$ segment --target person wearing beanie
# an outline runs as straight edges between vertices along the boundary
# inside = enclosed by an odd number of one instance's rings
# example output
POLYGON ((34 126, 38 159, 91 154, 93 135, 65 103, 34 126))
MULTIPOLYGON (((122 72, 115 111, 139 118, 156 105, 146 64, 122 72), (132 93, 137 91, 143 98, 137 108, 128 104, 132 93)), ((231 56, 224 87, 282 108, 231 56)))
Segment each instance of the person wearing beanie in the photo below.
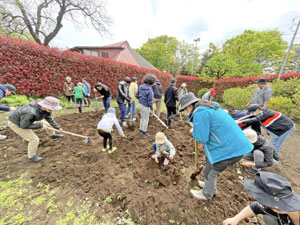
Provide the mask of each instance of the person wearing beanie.
MULTIPOLYGON (((8 96, 13 95, 17 94, 16 93, 16 89, 13 85, 9 84, 0 84, 0 99, 1 99, 8 96)), ((0 111, 13 111, 17 108, 8 106, 1 105, 0 106, 0 111)), ((3 140, 7 138, 7 136, 5 135, 1 135, 0 133, 0 140, 3 140)))
POLYGON ((50 96, 41 101, 34 101, 26 105, 22 106, 11 112, 8 118, 8 126, 18 135, 25 140, 29 142, 28 147, 28 159, 33 162, 38 162, 42 160, 42 157, 37 156, 36 153, 39 143, 39 139, 33 130, 42 129, 46 130, 47 134, 51 136, 54 139, 61 138, 65 135, 61 134, 57 134, 52 130, 48 129, 50 126, 54 128, 59 132, 63 130, 55 121, 52 116, 52 111, 58 111, 62 109, 59 103, 59 100, 55 98, 50 96))
POLYGON ((162 90, 162 85, 161 85, 159 80, 157 78, 155 82, 152 86, 152 89, 154 93, 153 105, 154 103, 156 106, 155 110, 155 114, 159 117, 160 117, 161 106, 162 90))
POLYGON ((119 132, 119 134, 123 137, 125 137, 125 135, 120 125, 116 116, 116 112, 114 108, 109 108, 107 112, 107 113, 104 114, 102 118, 99 122, 97 126, 98 134, 103 137, 103 148, 102 150, 103 152, 108 151, 108 153, 111 153, 117 150, 117 148, 115 147, 113 147, 113 140, 112 133, 114 124, 119 132), (109 140, 109 144, 107 147, 107 140, 109 140))
POLYGON ((141 116, 139 129, 139 133, 144 136, 150 136, 148 132, 147 131, 150 113, 150 111, 152 115, 154 115, 153 104, 153 98, 154 94, 151 86, 153 85, 156 80, 156 79, 155 75, 151 74, 146 74, 143 79, 143 84, 139 86, 136 96, 139 101, 139 107, 141 116))
POLYGON ((251 125, 254 123, 260 123, 262 127, 266 130, 268 134, 272 136, 271 142, 272 144, 275 148, 278 153, 279 153, 281 146, 291 133, 292 134, 295 130, 295 123, 289 118, 283 114, 269 109, 263 108, 262 106, 255 104, 253 104, 248 107, 248 113, 254 116, 253 118, 235 120, 239 124, 241 123, 247 125, 251 125))
POLYGON ((85 106, 86 106, 90 107, 91 103, 90 100, 90 96, 91 92, 90 85, 87 81, 87 78, 83 78, 82 81, 83 85, 82 86, 84 90, 84 102, 85 106))
POLYGON ((269 85, 267 85, 267 79, 265 78, 259 78, 256 82, 257 86, 258 86, 253 95, 248 103, 247 102, 246 108, 252 104, 256 104, 263 108, 267 108, 267 106, 272 96, 272 87, 269 85))
POLYGON ((216 95, 216 91, 213 89, 207 92, 202 96, 202 100, 211 101, 213 101, 214 96, 216 95))
POLYGON ((126 111, 126 115, 127 117, 130 113, 130 121, 134 121, 137 119, 133 116, 135 116, 136 108, 135 100, 136 98, 136 94, 138 90, 137 78, 136 77, 132 77, 132 81, 129 87, 129 96, 131 99, 131 104, 129 101, 128 106, 128 107, 126 111))
POLYGON ((75 86, 73 91, 75 95, 75 97, 76 105, 79 111, 79 113, 82 113, 82 109, 83 101, 85 95, 84 94, 83 84, 80 82, 79 81, 76 87, 75 86))
POLYGON ((265 225, 300 225, 300 195, 296 194, 292 189, 291 184, 287 179, 274 173, 268 172, 258 172, 256 175, 255 180, 245 180, 244 187, 249 194, 257 201, 247 206, 241 211, 236 215, 223 221, 223 225, 236 225, 240 222, 249 217, 253 217, 256 215, 262 215, 265 225))
POLYGON ((252 175, 254 175, 263 168, 269 167, 273 165, 277 165, 279 160, 279 156, 275 149, 269 140, 267 139, 262 135, 257 133, 253 130, 249 128, 242 131, 244 132, 244 133, 247 138, 254 146, 254 147, 253 151, 245 155, 244 155, 243 159, 246 159, 241 162, 241 165, 249 168, 245 171, 248 173, 252 175))
POLYGON ((176 79, 174 78, 173 77, 170 81, 170 86, 166 89, 164 99, 165 104, 167 108, 167 117, 166 122, 168 126, 171 126, 171 120, 175 117, 176 113, 176 107, 178 99, 178 92, 176 86, 175 88, 176 79))
POLYGON ((75 102, 73 88, 74 90, 74 86, 75 86, 73 82, 71 82, 71 77, 66 77, 66 82, 64 83, 64 87, 63 89, 66 97, 69 103, 71 99, 73 103, 75 102))
POLYGON ((131 81, 132 80, 128 77, 127 76, 124 80, 119 83, 117 91, 117 97, 116 99, 119 107, 120 113, 120 120, 122 124, 122 126, 127 127, 127 124, 125 120, 126 108, 126 104, 132 102, 132 100, 129 95, 129 84, 131 81))
MULTIPOLYGON (((106 114, 109 107, 110 109, 110 105, 112 97, 111 92, 108 86, 105 85, 100 82, 97 82, 95 86, 94 91, 99 93, 100 97, 103 101, 103 105, 105 109, 106 114)), ((96 97, 97 99, 97 96, 96 97)))

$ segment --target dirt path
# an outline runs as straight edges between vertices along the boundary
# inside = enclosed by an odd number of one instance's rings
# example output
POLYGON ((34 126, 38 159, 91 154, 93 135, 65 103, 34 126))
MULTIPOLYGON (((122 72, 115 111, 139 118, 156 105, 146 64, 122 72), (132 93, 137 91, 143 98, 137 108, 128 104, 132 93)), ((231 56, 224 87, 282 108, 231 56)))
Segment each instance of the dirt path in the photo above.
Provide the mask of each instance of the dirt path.
MULTIPOLYGON (((188 189, 196 187, 196 181, 191 181, 189 177, 193 171, 194 153, 193 139, 189 131, 190 127, 181 121, 175 121, 173 127, 165 131, 168 138, 173 143, 177 150, 175 160, 168 166, 158 165, 151 159, 152 151, 151 145, 154 140, 155 133, 163 128, 154 118, 150 118, 149 132, 151 136, 147 138, 140 136, 137 131, 138 127, 124 129, 128 138, 122 139, 114 130, 114 142, 118 150, 112 154, 101 152, 102 146, 100 137, 97 133, 95 127, 101 117, 100 113, 91 112, 82 114, 64 115, 57 118, 57 122, 66 130, 88 135, 92 137, 91 143, 85 145, 80 138, 69 136, 59 140, 52 140, 42 131, 37 132, 41 141, 38 153, 43 156, 44 160, 36 164, 27 162, 26 150, 27 145, 9 129, 0 132, 9 136, 7 140, 1 142, 1 154, 7 157, 0 157, 0 180, 7 180, 8 174, 10 180, 27 171, 35 186, 41 183, 45 185, 50 184, 52 188, 60 190, 57 197, 62 200, 71 198, 89 198, 96 217, 100 220, 104 214, 114 218, 119 217, 125 213, 130 214, 135 223, 151 225, 180 224, 190 225, 199 224, 222 224, 223 219, 234 215, 252 200, 244 189, 241 181, 238 177, 237 170, 238 165, 233 166, 219 176, 217 194, 213 201, 201 202, 190 197, 188 189)), ((299 133, 295 132, 282 147, 280 166, 270 169, 292 180, 296 192, 300 193, 299 133)), ((55 224, 55 215, 51 216, 41 213, 40 217, 35 220, 33 224, 43 224, 47 217, 47 225, 55 224)), ((259 221, 256 223, 252 220, 240 224, 262 224, 259 221)), ((5 212, 0 212, 0 218, 5 215, 5 212)), ((200 163, 204 163, 203 156, 200 163)), ((248 176, 243 172, 244 178, 248 176)))

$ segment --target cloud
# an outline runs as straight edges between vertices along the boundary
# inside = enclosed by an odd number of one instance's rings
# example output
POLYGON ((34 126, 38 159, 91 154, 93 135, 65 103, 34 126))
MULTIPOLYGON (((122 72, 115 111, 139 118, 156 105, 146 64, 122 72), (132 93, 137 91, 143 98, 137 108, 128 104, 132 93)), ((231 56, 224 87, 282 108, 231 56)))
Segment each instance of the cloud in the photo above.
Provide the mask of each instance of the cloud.
POLYGON ((184 31, 185 35, 186 35, 192 38, 194 37, 195 38, 199 36, 202 32, 207 31, 208 27, 208 24, 200 17, 199 17, 191 23, 186 25, 186 28, 185 26, 184 31))

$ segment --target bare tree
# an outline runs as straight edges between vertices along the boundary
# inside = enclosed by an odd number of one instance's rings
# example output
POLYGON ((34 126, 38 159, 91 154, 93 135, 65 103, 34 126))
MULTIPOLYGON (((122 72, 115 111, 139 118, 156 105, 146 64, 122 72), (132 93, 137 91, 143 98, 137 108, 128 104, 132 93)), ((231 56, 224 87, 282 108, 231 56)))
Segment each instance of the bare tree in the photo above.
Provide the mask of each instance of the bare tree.
POLYGON ((91 26, 101 35, 109 34, 108 28, 111 26, 111 20, 107 14, 105 5, 103 0, 0 0, 0 25, 6 30, 12 33, 18 33, 23 36, 27 31, 37 43, 47 46, 50 42, 58 33, 63 26, 63 18, 72 21, 75 25, 80 26, 84 25, 91 26))

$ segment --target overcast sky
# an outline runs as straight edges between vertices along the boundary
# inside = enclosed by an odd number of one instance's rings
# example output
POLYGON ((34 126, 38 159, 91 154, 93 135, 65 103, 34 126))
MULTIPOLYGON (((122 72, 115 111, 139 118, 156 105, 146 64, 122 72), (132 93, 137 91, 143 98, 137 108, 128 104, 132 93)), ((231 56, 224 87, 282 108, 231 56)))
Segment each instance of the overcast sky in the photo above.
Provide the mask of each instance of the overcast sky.
MULTIPOLYGON (((133 48, 138 48, 150 38, 165 35, 176 37, 180 41, 184 40, 190 43, 196 38, 200 37, 201 41, 198 45, 201 52, 205 51, 210 41, 220 46, 220 45, 230 38, 240 34, 246 29, 260 30, 269 29, 277 29, 284 33, 283 38, 289 42, 296 27, 293 23, 292 19, 299 16, 300 20, 300 0, 190 0, 107 0, 106 5, 109 16, 112 18, 113 24, 110 30, 113 36, 109 38, 104 38, 91 28, 89 29, 79 29, 73 26, 73 24, 65 20, 63 24, 64 26, 51 44, 53 46, 65 49, 77 46, 99 46, 127 40, 133 48)), ((300 29, 299 31, 295 42, 300 44, 300 29)))

